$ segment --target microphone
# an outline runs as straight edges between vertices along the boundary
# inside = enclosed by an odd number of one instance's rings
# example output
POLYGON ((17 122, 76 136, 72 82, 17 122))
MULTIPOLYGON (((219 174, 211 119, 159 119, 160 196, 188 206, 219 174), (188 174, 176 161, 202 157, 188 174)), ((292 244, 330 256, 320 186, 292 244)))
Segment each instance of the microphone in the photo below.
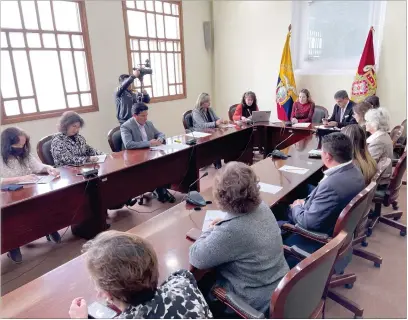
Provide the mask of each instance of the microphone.
POLYGON ((208 172, 205 172, 203 175, 196 180, 189 186, 187 195, 186 202, 196 206, 201 207, 206 206, 207 203, 206 203, 205 199, 201 196, 199 192, 195 191, 190 191, 191 187, 193 186, 199 181, 206 176, 208 176, 208 172))
POLYGON ((286 159, 289 157, 282 152, 278 150, 278 147, 288 140, 293 136, 294 136, 294 132, 287 137, 287 138, 280 142, 270 154, 269 156, 272 156, 273 158, 286 159))
POLYGON ((187 145, 196 145, 197 141, 195 137, 193 132, 194 132, 193 130, 189 129, 186 130, 187 133, 191 133, 193 137, 193 138, 187 141, 186 142, 187 145))

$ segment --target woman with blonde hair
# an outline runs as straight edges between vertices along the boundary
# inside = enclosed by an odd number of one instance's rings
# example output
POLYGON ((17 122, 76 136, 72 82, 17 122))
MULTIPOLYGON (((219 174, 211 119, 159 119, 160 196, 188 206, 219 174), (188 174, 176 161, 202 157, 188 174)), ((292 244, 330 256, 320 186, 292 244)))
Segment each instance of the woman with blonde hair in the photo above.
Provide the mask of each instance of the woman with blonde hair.
POLYGON ((376 173, 377 170, 377 166, 376 162, 370 154, 367 145, 366 140, 366 136, 364 130, 357 124, 353 124, 343 128, 341 131, 350 138, 353 146, 353 160, 354 164, 360 168, 364 177, 367 186, 376 173))
POLYGON ((211 104, 210 95, 206 93, 202 93, 198 96, 195 107, 192 113, 193 125, 194 129, 198 129, 215 128, 223 124, 229 123, 227 120, 223 120, 218 117, 210 106, 211 104))

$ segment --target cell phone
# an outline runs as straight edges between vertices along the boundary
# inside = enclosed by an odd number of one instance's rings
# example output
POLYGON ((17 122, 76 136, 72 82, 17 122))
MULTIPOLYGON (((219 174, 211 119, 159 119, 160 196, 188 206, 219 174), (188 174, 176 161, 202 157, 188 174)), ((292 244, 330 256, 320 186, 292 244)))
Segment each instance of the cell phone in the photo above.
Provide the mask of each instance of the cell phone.
POLYGON ((10 185, 5 185, 1 187, 1 190, 4 191, 15 191, 19 190, 23 188, 23 186, 18 184, 8 184, 10 185))
POLYGON ((88 306, 88 318, 91 319, 112 319, 118 315, 118 313, 114 310, 98 302, 93 302, 92 304, 88 306))
POLYGON ((202 232, 200 232, 202 231, 196 228, 193 228, 189 230, 186 235, 186 238, 194 242, 195 241, 200 237, 202 232))

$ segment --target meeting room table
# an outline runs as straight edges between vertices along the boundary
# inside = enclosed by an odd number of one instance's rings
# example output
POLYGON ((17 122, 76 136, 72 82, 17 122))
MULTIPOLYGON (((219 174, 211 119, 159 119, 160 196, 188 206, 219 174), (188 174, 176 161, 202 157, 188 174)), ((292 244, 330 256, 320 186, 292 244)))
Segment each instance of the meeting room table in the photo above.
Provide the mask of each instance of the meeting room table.
MULTIPOLYGON (((96 292, 85 264, 85 253, 76 258, 11 292, 2 297, 2 307, 1 316, 7 318, 68 318, 68 310, 73 298, 82 297, 90 303, 96 300, 96 292)), ((175 271, 189 268, 188 253, 192 242, 186 239, 186 233, 192 228, 201 229, 207 210, 218 210, 217 205, 213 199, 212 188, 200 191, 204 198, 213 202, 198 211, 184 201, 147 221, 133 228, 128 231, 146 239, 152 244, 158 256, 159 263, 160 283, 175 271)), ((267 158, 256 163, 252 166, 262 183, 273 185, 282 188, 276 193, 261 192, 261 197, 273 210, 273 206, 283 199, 298 186, 321 171, 323 165, 320 159, 312 159, 308 157, 308 152, 316 148, 318 141, 314 135, 309 135, 283 151, 290 156, 285 160, 276 160, 267 158), (283 166, 290 166, 308 170, 301 175, 295 171, 281 171, 283 166)))

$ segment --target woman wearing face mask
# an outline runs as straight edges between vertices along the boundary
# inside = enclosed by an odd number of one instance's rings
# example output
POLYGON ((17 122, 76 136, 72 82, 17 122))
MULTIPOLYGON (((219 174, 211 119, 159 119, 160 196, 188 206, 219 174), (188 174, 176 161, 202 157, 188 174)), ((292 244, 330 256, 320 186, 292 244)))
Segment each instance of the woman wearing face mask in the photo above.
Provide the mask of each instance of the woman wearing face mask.
POLYGON ((68 111, 61 116, 58 127, 59 133, 55 135, 51 143, 51 152, 56 166, 71 165, 82 165, 91 162, 96 162, 98 159, 97 155, 103 154, 103 153, 93 148, 87 144, 85 138, 79 134, 80 129, 84 126, 84 121, 76 112, 68 111))
POLYGON ((298 101, 296 101, 293 105, 292 109, 291 118, 292 123, 296 124, 297 123, 311 123, 312 121, 313 116, 315 107, 315 105, 311 98, 310 93, 307 89, 302 89, 299 94, 298 101))
POLYGON ((259 109, 257 103, 257 99, 255 93, 251 91, 245 92, 242 98, 241 104, 238 105, 234 113, 233 118, 234 121, 246 121, 252 117, 252 112, 255 111, 259 111, 259 109))
MULTIPOLYGON (((35 174, 38 173, 47 173, 54 176, 58 176, 60 172, 56 169, 42 163, 33 156, 30 151, 30 140, 28 135, 23 131, 15 127, 11 127, 4 130, 1 134, 1 150, 2 156, 0 169, 1 183, 2 185, 11 184, 15 184, 23 182, 34 182, 38 179, 35 174)), ((7 255, 16 263, 21 263, 22 261, 21 249, 17 248, 10 251, 7 255)), ((61 238, 58 232, 53 232, 47 238, 47 239, 59 244, 61 238)))
MULTIPOLYGON (((86 253, 86 264, 97 291, 98 298, 106 300, 108 304, 113 305, 122 312, 115 318, 134 319, 201 319, 212 318, 212 314, 202 294, 198 288, 194 277, 188 270, 182 270, 172 273, 163 283, 159 284, 159 277, 158 260, 155 252, 149 243, 134 234, 116 231, 106 231, 98 235, 92 240, 85 244, 84 249, 86 253)), ((68 313, 72 319, 88 319, 87 301, 80 297, 73 300, 68 313)))

